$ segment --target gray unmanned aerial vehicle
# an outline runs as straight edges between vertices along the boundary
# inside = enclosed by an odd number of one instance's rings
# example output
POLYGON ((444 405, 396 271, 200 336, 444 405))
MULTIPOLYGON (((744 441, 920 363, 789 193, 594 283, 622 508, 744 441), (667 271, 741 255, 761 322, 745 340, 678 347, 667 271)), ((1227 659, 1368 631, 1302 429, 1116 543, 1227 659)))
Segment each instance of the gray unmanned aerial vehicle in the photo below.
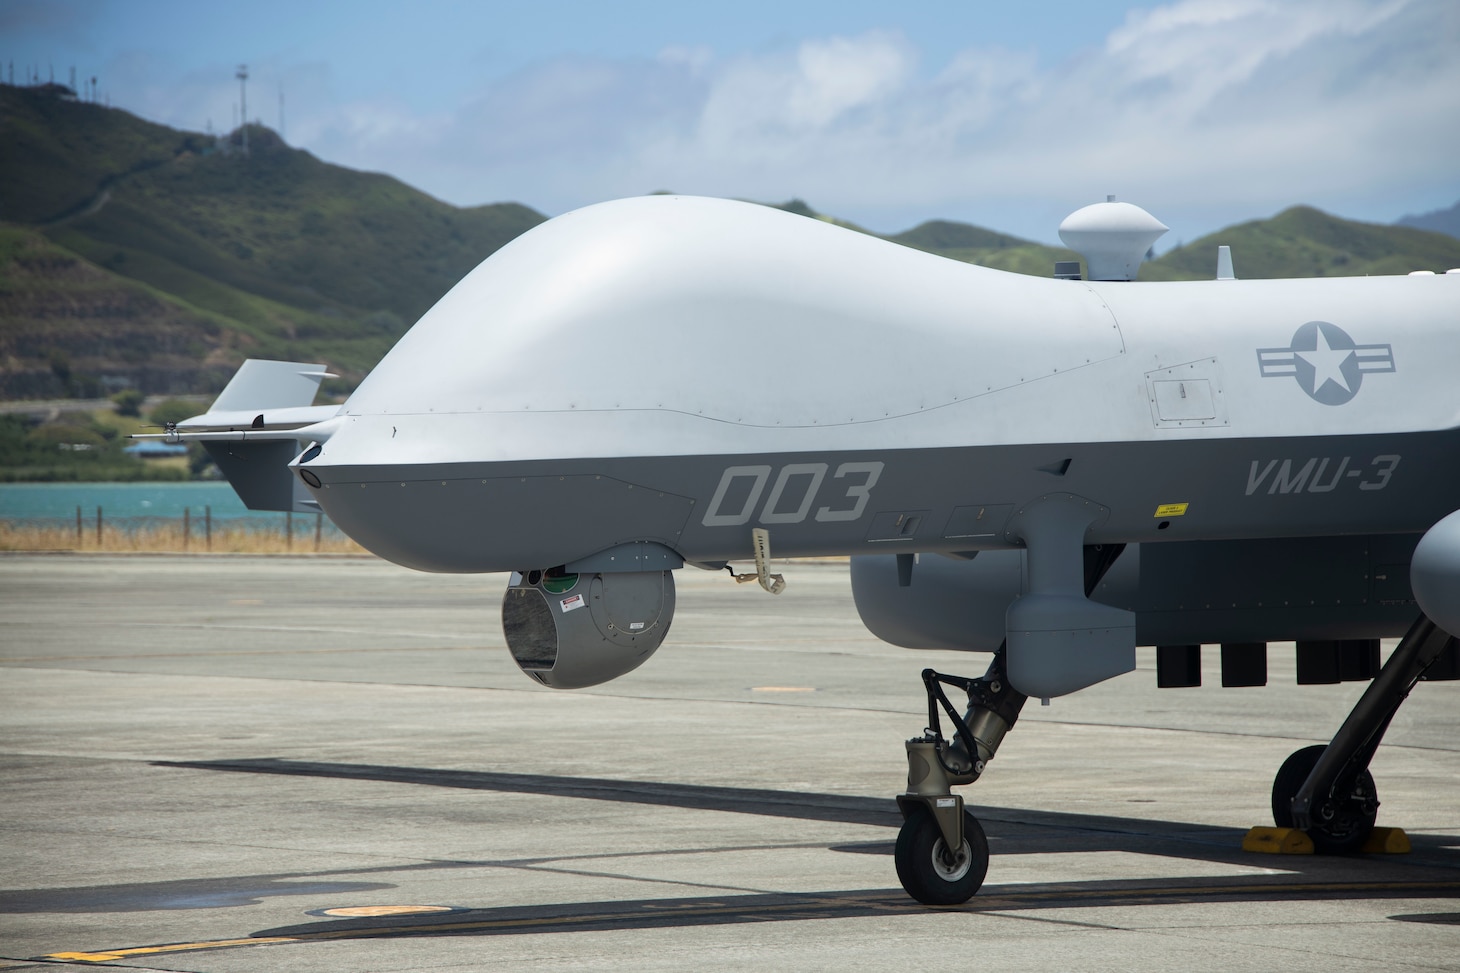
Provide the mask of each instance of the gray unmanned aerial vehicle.
POLYGON ((1265 682, 1267 641, 1296 641, 1299 682, 1376 677, 1330 744, 1297 751, 1277 773, 1272 796, 1276 824, 1306 831, 1321 852, 1355 851, 1372 831, 1378 802, 1367 766, 1401 701, 1419 678, 1460 678, 1460 452, 1460 273, 1341 279, 1235 280, 1225 247, 1211 281, 1134 283, 1138 263, 1164 227, 1138 206, 1108 200, 1075 212, 1060 234, 1086 258, 1044 280, 973 266, 762 206, 716 199, 656 195, 594 205, 548 221, 502 248, 459 282, 397 344, 342 406, 311 407, 323 366, 249 360, 206 414, 177 424, 166 438, 203 441, 247 504, 258 509, 321 510, 365 548, 402 565, 434 572, 514 572, 501 611, 506 640, 520 668, 543 685, 566 690, 610 680, 640 666, 664 640, 674 611, 674 570, 755 558, 760 582, 778 591, 766 558, 849 555, 857 609, 874 634, 900 645, 993 653, 979 679, 923 671, 931 715, 924 737, 908 741, 909 778, 895 863, 905 889, 923 903, 960 903, 979 890, 989 862, 983 831, 951 787, 977 780, 1028 699, 1071 693, 1134 668, 1136 645, 1156 645, 1160 685, 1198 683, 1200 644, 1221 643, 1224 685, 1265 682), (1404 637, 1380 671, 1378 639, 1404 637))

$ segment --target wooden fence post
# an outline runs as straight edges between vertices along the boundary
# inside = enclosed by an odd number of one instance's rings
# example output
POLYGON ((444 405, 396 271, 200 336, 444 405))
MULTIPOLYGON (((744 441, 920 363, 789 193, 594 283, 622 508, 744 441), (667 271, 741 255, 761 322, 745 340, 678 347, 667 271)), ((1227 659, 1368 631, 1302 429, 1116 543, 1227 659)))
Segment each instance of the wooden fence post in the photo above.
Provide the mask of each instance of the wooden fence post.
POLYGON ((190 508, 185 506, 183 518, 183 549, 186 553, 189 547, 190 533, 190 508))

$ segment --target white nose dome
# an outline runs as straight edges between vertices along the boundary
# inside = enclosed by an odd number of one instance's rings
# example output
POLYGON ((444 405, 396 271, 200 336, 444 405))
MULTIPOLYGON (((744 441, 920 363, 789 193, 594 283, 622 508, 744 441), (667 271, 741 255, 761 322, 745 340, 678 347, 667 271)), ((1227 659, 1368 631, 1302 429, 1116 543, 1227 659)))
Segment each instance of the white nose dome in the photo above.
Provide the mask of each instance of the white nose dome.
POLYGON ((1144 209, 1133 204, 1115 201, 1112 195, 1106 202, 1089 205, 1072 213, 1060 224, 1059 235, 1064 244, 1086 258, 1088 278, 1092 280, 1134 280, 1139 266, 1152 245, 1168 228, 1144 209))

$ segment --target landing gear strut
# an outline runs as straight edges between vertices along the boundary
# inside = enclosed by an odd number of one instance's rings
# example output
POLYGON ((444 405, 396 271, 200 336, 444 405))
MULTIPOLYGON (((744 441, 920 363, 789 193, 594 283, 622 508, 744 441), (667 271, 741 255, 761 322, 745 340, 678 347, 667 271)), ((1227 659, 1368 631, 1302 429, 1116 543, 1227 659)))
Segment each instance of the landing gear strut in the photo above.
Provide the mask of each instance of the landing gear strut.
POLYGON ((951 793, 951 787, 976 781, 1018 716, 1027 697, 1010 687, 1004 671, 1006 648, 1000 647, 983 678, 971 679, 924 670, 922 675, 929 702, 929 721, 924 736, 907 741, 909 776, 907 792, 896 798, 905 820, 896 844, 895 863, 902 886, 914 898, 927 905, 952 905, 962 903, 978 891, 986 874, 989 856, 986 838, 975 817, 964 809, 962 796, 951 793), (946 685, 962 689, 968 697, 967 711, 961 717, 942 688, 946 685), (953 724, 953 741, 942 736, 940 708, 953 724))
MULTIPOLYGON (((927 668, 921 673, 928 699, 929 719, 923 736, 906 741, 909 770, 907 791, 896 798, 905 820, 895 848, 896 871, 906 892, 926 905, 956 905, 968 900, 979 890, 986 874, 989 856, 986 838, 975 817, 964 809, 962 796, 951 793, 951 787, 976 782, 1016 721, 1027 697, 1012 687, 1007 677, 1008 643, 1006 639, 995 654, 984 676, 976 679, 947 675, 927 668), (967 709, 961 717, 942 688, 946 685, 963 690, 967 696, 967 709), (951 742, 942 733, 940 712, 946 714, 954 728, 951 742)), ((1124 550, 1125 544, 1084 545, 1083 550, 1084 593, 1087 598, 1124 550)))
POLYGON ((1394 715, 1417 681, 1455 639, 1422 614, 1367 688, 1328 746, 1311 746, 1295 752, 1284 762, 1274 781, 1272 799, 1274 821, 1278 827, 1293 827, 1307 832, 1319 854, 1351 854, 1360 850, 1374 827, 1379 802, 1368 767, 1394 715))

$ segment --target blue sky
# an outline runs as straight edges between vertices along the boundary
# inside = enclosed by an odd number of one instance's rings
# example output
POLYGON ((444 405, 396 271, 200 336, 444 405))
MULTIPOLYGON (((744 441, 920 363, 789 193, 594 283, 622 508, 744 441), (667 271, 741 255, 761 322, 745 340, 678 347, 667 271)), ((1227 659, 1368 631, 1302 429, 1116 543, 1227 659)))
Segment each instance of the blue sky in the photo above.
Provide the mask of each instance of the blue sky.
POLYGON ((455 205, 517 200, 552 215, 595 201, 661 189, 777 201, 799 196, 822 210, 886 233, 929 218, 959 219, 1051 243, 1062 216, 1109 193, 1142 205, 1173 228, 1157 249, 1300 202, 1375 223, 1447 206, 1460 199, 1460 9, 1453 0, 1190 0, 1133 4, 1095 2, 890 4, 865 2, 610 3, 316 2, 185 3, 160 0, 0 0, 0 67, 67 81, 73 66, 117 106, 179 128, 227 130, 238 118, 237 64, 249 64, 248 115, 278 129, 282 89, 286 139, 333 163, 390 174, 455 205))

